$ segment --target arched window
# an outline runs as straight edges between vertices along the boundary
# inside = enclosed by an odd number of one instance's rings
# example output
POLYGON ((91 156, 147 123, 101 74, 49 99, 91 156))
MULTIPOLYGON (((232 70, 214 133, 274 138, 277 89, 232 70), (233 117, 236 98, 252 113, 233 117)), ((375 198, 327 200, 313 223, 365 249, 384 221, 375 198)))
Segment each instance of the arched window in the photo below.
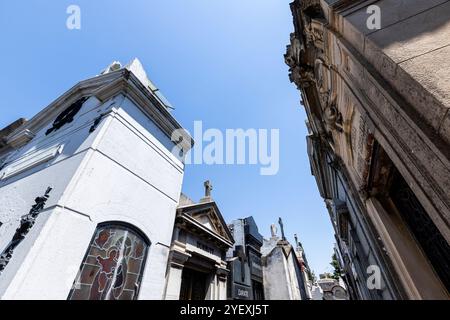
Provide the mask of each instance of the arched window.
POLYGON ((137 299, 150 242, 136 229, 125 224, 117 223, 106 223, 98 226, 90 245, 68 298, 70 300, 133 300, 137 299))

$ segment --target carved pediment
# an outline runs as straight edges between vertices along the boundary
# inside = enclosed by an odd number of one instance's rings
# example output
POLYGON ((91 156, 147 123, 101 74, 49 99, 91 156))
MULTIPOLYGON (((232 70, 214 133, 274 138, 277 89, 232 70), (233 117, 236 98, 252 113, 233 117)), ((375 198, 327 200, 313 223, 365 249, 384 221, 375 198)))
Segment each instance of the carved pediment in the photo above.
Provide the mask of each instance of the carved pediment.
POLYGON ((230 242, 234 242, 233 237, 226 224, 215 202, 211 201, 212 202, 206 202, 180 207, 179 209, 182 216, 189 216, 191 220, 196 222, 194 224, 200 225, 206 229, 213 233, 218 237, 230 242))
POLYGON ((223 237, 227 238, 227 233, 224 226, 222 226, 220 219, 217 214, 213 208, 209 209, 209 210, 198 213, 192 215, 192 217, 204 226, 223 237))
POLYGON ((206 213, 198 214, 193 216, 195 220, 196 220, 209 229, 219 234, 221 234, 221 228, 217 225, 217 221, 213 221, 214 219, 209 215, 212 215, 208 212, 206 213))

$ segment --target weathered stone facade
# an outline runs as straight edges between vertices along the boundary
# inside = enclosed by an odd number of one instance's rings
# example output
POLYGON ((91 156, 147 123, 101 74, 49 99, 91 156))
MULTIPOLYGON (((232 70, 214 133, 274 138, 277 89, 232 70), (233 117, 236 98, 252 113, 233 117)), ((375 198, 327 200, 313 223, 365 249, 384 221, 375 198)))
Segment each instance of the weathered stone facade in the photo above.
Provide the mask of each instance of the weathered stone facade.
POLYGON ((272 237, 268 240, 264 239, 263 245, 261 248, 263 272, 264 294, 266 300, 311 300, 311 293, 308 287, 307 280, 303 271, 303 266, 294 248, 286 239, 283 229, 281 220, 280 218, 281 231, 282 237, 278 237, 275 226, 271 225, 272 237))
POLYGON ((227 267, 226 256, 227 251, 233 247, 234 239, 223 218, 216 203, 211 197, 212 187, 208 180, 205 184, 206 191, 204 197, 197 204, 182 194, 176 216, 166 275, 165 300, 227 300, 227 280, 230 271, 227 267))
POLYGON ((351 298, 369 299, 448 299, 450 287, 450 161, 450 112, 449 78, 450 62, 450 2, 442 0, 381 1, 337 0, 296 0, 291 5, 295 28, 285 58, 290 70, 290 78, 301 92, 308 119, 308 150, 312 170, 332 219, 351 298), (379 6, 381 14, 381 29, 369 29, 367 22, 371 15, 367 9, 372 5, 379 6), (366 281, 376 272, 380 269, 381 285, 369 286, 366 281))

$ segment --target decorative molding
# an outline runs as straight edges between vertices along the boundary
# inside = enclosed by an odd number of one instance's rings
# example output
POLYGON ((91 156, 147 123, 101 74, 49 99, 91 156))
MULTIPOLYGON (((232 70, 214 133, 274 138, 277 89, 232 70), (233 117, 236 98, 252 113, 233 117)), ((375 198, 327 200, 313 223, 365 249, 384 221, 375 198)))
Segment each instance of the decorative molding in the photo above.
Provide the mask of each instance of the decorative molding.
POLYGON ((324 23, 321 21, 316 20, 312 19, 309 24, 305 24, 305 27, 304 32, 306 36, 306 40, 308 44, 312 44, 315 47, 323 51, 325 50, 325 30, 324 23))
POLYGON ((155 94, 149 90, 141 82, 132 72, 127 69, 120 69, 120 70, 97 76, 80 82, 62 95, 26 123, 22 125, 22 129, 26 129, 32 132, 37 132, 48 126, 49 122, 62 112, 62 108, 82 97, 93 96, 104 102, 118 94, 124 94, 139 106, 144 113, 165 133, 167 137, 172 138, 173 133, 176 132, 176 139, 175 143, 179 143, 185 154, 194 145, 194 141, 188 132, 182 128, 182 127, 155 94), (182 141, 178 142, 181 136, 182 141))
POLYGON ((12 177, 41 164, 49 161, 57 156, 62 153, 65 144, 60 144, 43 150, 39 152, 33 153, 25 156, 21 158, 16 161, 6 165, 0 172, 0 181, 12 177))
POLYGON ((187 261, 192 255, 186 252, 186 245, 176 240, 172 243, 172 247, 170 253, 169 262, 170 260, 170 266, 181 269, 187 261))
POLYGON ((27 120, 23 118, 21 118, 4 128, 0 130, 0 149, 4 148, 9 145, 8 144, 8 136, 12 134, 13 132, 17 130, 25 124, 26 124, 27 120))
POLYGON ((28 129, 24 129, 20 131, 16 133, 15 133, 7 139, 7 144, 16 149, 26 144, 30 141, 35 137, 35 133, 28 129))
POLYGON ((216 274, 219 280, 226 283, 228 275, 230 272, 231 271, 227 269, 225 261, 220 264, 217 264, 215 265, 216 269, 216 274))
POLYGON ((15 248, 21 243, 34 225, 36 220, 39 215, 43 210, 48 199, 49 199, 49 195, 53 188, 48 187, 44 195, 35 199, 35 203, 32 207, 28 214, 21 217, 20 225, 17 229, 12 239, 6 248, 0 256, 0 275, 6 267, 10 261, 14 252, 15 248))
POLYGON ((101 87, 93 93, 100 101, 105 101, 113 96, 117 94, 123 93, 141 108, 141 109, 170 139, 175 138, 174 143, 179 143, 185 155, 195 143, 187 131, 182 128, 180 124, 176 121, 164 105, 157 99, 153 93, 149 91, 133 73, 126 69, 124 69, 116 72, 122 72, 119 78, 101 87))

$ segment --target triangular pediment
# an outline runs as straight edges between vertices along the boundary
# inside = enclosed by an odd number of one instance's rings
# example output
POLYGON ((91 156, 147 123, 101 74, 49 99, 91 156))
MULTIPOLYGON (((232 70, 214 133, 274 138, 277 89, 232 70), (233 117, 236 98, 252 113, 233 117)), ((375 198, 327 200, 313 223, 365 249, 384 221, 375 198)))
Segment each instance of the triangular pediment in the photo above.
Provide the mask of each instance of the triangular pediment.
POLYGON ((220 228, 217 227, 210 217, 209 214, 205 213, 206 214, 201 214, 196 216, 195 219, 199 222, 204 226, 213 231, 217 233, 220 233, 220 228))
POLYGON ((215 202, 213 201, 211 202, 195 204, 187 206, 180 208, 184 213, 190 216, 197 222, 207 229, 221 237, 229 241, 234 242, 234 240, 215 202))

